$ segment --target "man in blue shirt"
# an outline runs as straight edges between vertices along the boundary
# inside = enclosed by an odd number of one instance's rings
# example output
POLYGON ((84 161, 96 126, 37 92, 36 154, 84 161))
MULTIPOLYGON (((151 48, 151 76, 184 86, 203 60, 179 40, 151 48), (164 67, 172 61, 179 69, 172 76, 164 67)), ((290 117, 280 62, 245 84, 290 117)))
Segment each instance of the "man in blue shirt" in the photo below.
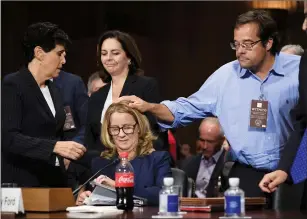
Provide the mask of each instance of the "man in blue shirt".
POLYGON ((256 10, 244 13, 237 18, 234 31, 234 40, 231 44, 231 48, 236 52, 237 60, 223 65, 211 75, 197 92, 187 98, 181 97, 174 101, 164 101, 160 104, 148 103, 134 96, 118 98, 120 100, 131 100, 130 106, 137 108, 143 112, 150 111, 161 121, 160 126, 164 128, 170 128, 187 125, 196 120, 213 115, 218 117, 221 125, 231 146, 230 152, 235 163, 229 175, 231 177, 240 177, 240 187, 244 190, 247 197, 253 197, 266 196, 257 185, 266 172, 276 169, 280 156, 280 152, 283 148, 290 132, 294 131, 290 111, 298 103, 298 72, 300 57, 286 54, 279 53, 279 46, 276 22, 265 11, 256 10))

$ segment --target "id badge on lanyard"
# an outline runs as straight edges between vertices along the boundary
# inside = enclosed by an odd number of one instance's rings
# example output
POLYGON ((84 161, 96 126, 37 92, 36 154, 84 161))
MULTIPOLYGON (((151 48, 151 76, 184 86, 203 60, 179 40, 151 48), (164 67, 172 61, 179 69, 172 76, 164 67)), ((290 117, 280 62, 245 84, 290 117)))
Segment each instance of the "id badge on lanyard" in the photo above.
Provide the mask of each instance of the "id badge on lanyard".
POLYGON ((264 99, 264 95, 262 93, 259 98, 259 100, 253 100, 251 101, 250 122, 250 127, 257 128, 261 128, 263 129, 267 127, 268 111, 268 101, 264 99))
POLYGON ((66 117, 63 129, 64 131, 68 131, 76 128, 73 117, 70 106, 65 106, 64 109, 66 116, 66 117))

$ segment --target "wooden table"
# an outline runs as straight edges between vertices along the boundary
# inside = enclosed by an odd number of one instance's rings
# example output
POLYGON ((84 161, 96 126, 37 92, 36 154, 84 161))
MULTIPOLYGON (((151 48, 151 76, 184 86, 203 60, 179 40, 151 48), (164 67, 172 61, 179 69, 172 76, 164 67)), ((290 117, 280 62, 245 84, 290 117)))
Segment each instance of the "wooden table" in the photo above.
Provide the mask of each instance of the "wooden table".
MULTIPOLYGON (((107 215, 97 213, 97 214, 88 213, 76 214, 71 214, 67 212, 45 213, 28 213, 25 215, 19 215, 15 216, 12 214, 1 214, 1 218, 6 219, 18 218, 23 219, 34 218, 32 219, 52 218, 50 219, 69 218, 113 218, 122 219, 151 218, 151 216, 157 214, 158 208, 154 207, 145 207, 136 209, 132 212, 125 213, 121 214, 105 214, 107 215)), ((247 211, 247 216, 252 216, 253 219, 262 219, 266 218, 269 219, 273 218, 288 219, 307 219, 307 212, 278 212, 271 210, 258 210, 256 211, 247 211)), ((185 218, 214 218, 218 219, 221 216, 223 216, 223 212, 203 213, 196 213, 190 212, 182 216, 185 218)))

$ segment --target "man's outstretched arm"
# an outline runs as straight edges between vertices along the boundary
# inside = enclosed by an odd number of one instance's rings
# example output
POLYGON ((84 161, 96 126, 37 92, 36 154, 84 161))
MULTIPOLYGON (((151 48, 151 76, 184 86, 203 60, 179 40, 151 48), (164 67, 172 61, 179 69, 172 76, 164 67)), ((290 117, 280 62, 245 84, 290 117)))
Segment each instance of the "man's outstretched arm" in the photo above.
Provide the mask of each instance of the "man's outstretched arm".
POLYGON ((132 95, 133 96, 123 96, 118 99, 118 103, 120 101, 126 100, 124 101, 129 101, 129 106, 133 108, 137 109, 142 112, 149 112, 156 116, 158 120, 159 120, 171 123, 173 122, 175 118, 174 117, 171 111, 165 105, 161 104, 151 103, 147 102, 136 96, 132 95))

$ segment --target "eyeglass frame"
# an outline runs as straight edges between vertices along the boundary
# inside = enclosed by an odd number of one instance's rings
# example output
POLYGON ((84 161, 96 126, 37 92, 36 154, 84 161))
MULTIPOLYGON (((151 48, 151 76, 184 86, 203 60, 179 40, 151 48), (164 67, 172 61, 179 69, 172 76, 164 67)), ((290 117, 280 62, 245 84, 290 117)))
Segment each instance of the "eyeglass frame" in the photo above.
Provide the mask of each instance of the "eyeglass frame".
POLYGON ((239 42, 237 47, 239 48, 236 48, 235 43, 236 42, 230 42, 230 46, 232 50, 237 50, 241 47, 246 50, 252 50, 254 46, 258 43, 263 41, 261 38, 260 40, 248 43, 247 45, 249 45, 249 47, 246 47, 246 43, 244 42, 240 43, 239 42))
POLYGON ((121 127, 116 126, 116 127, 118 131, 118 133, 114 135, 112 134, 111 133, 110 129, 112 128, 116 128, 114 127, 108 127, 108 133, 112 136, 118 136, 120 134, 120 130, 122 130, 126 135, 133 134, 134 134, 135 128, 137 124, 138 126, 138 123, 133 124, 135 125, 126 125, 126 126, 125 125, 121 127), (124 130, 124 128, 128 126, 130 127, 130 126, 134 128, 131 130, 134 130, 130 133, 126 133, 124 130))

